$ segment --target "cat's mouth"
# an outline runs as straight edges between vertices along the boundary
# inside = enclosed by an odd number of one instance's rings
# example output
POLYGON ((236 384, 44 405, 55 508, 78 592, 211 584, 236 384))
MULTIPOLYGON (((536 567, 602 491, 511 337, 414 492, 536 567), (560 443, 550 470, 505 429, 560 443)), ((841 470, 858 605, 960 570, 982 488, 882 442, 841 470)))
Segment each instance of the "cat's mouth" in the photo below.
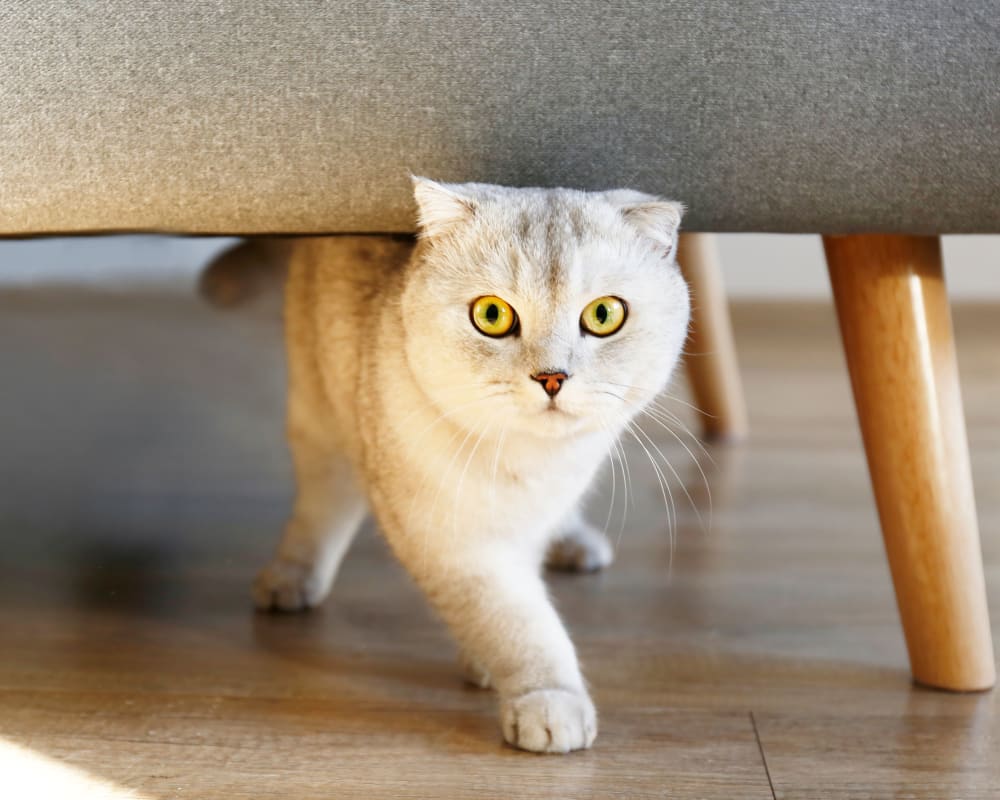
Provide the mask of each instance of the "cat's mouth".
POLYGON ((541 414, 548 416, 557 416, 561 418, 573 418, 576 416, 558 405, 554 399, 542 409, 541 414))

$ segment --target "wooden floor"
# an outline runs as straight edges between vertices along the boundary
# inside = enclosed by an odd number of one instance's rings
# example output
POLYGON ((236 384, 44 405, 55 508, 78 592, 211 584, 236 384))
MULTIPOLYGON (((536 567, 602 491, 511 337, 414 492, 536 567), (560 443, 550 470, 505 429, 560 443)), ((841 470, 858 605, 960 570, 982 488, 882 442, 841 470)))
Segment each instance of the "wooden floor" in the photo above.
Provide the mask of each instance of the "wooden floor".
MULTIPOLYGON (((640 448, 630 447, 632 498, 615 565, 605 575, 552 578, 553 591, 571 628, 601 713, 601 731, 594 750, 565 757, 534 757, 502 746, 491 696, 460 684, 452 644, 372 530, 360 538, 325 609, 301 617, 252 613, 248 583, 274 542, 289 500, 289 466, 281 435, 283 369, 277 324, 267 317, 222 315, 187 297, 6 292, 0 298, 0 795, 6 798, 444 798, 1000 798, 1000 717, 995 694, 949 695, 911 687, 832 311, 824 306, 739 307, 734 319, 754 432, 746 445, 700 456, 700 468, 666 433, 649 428, 676 467, 698 513, 673 481, 679 521, 672 547, 659 490, 640 448)), ((994 621, 1000 617, 1000 309, 959 309, 959 344, 994 621)), ((594 518, 604 522, 611 481, 594 500, 594 518)), ((623 511, 621 479, 609 529, 616 535, 623 511)))

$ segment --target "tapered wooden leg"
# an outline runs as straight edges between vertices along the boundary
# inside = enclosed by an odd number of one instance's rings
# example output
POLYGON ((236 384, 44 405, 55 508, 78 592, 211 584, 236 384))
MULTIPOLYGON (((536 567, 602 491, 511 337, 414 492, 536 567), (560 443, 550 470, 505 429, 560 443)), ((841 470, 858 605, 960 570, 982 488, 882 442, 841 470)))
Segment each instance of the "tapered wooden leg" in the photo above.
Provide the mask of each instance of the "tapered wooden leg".
POLYGON ((824 244, 853 390, 914 679, 923 684, 949 690, 982 690, 994 685, 995 670, 969 458, 950 315, 941 266, 938 237, 887 235, 824 236, 824 244))
POLYGON ((746 408, 736 355, 726 296, 713 234, 684 233, 679 237, 678 262, 692 292, 692 324, 686 351, 686 365, 696 405, 702 413, 704 438, 739 439, 746 435, 748 428, 746 408))

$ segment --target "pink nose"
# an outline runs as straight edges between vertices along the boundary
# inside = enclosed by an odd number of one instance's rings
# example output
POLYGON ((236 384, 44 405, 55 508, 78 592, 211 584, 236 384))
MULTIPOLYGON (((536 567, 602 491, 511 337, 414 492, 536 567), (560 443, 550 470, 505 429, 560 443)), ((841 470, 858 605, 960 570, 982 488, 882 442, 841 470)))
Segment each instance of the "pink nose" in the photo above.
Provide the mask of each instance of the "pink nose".
POLYGON ((564 381, 568 379, 568 374, 563 371, 555 371, 553 372, 540 372, 531 376, 533 380, 537 381, 543 388, 550 397, 554 397, 560 390, 564 381))

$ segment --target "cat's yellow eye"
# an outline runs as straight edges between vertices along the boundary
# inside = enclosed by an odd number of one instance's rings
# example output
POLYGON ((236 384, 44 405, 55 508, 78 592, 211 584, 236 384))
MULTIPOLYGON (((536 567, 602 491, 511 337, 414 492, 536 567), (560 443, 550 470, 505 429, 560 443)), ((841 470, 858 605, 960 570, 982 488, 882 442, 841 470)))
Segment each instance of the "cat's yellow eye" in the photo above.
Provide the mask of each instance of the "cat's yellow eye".
POLYGON ((605 296, 592 301, 583 311, 580 318, 581 328, 587 333, 600 337, 608 336, 618 331, 624 323, 628 312, 626 303, 619 298, 612 296, 605 296))
POLYGON ((515 311, 507 302, 496 296, 483 296, 474 301, 470 309, 470 315, 473 325, 484 335, 497 338, 505 336, 513 332, 517 324, 517 316, 515 311))

